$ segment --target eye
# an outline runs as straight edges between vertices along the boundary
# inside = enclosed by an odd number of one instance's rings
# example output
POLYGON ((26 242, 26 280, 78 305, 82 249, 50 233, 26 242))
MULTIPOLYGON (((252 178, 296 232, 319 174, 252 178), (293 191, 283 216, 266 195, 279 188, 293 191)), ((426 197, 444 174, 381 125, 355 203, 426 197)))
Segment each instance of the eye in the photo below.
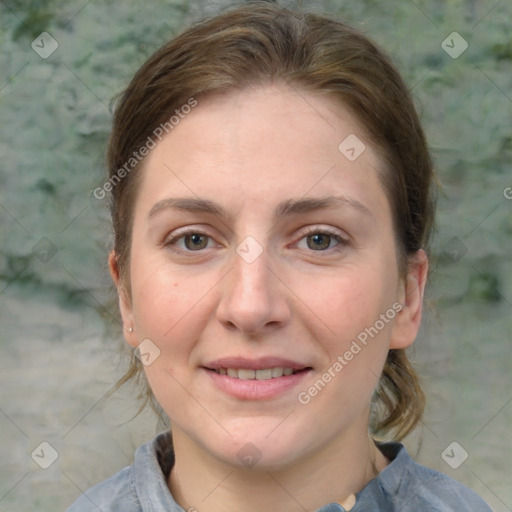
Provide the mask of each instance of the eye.
POLYGON ((191 233, 193 234, 188 234, 182 237, 185 247, 190 250, 198 250, 206 248, 208 246, 208 242, 209 236, 199 233, 191 233))
POLYGON ((204 233, 197 231, 190 231, 185 233, 177 234, 168 238, 165 242, 165 246, 177 252, 195 252, 216 246, 212 238, 204 233))
POLYGON ((338 234, 325 230, 316 230, 306 234, 303 238, 301 238, 296 246, 302 249, 307 249, 315 251, 325 251, 329 249, 333 249, 340 245, 345 245, 346 241, 338 234))

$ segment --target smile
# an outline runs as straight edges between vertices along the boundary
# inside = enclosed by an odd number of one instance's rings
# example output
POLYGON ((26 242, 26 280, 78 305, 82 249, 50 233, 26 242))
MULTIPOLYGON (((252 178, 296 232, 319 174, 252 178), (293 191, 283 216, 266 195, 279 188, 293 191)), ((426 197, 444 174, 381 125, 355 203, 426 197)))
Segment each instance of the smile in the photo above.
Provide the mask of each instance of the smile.
POLYGON ((252 369, 220 368, 213 371, 221 375, 227 375, 230 377, 237 378, 243 380, 267 380, 291 375, 299 371, 292 368, 276 367, 272 368, 254 370, 252 369))
POLYGON ((303 381, 311 374, 312 367, 293 368, 286 366, 273 366, 266 368, 251 369, 247 368, 237 368, 220 366, 216 368, 203 367, 203 370, 215 387, 221 392, 239 400, 266 400, 276 398, 284 395, 289 396, 292 401, 295 396, 294 390, 304 387, 303 381))

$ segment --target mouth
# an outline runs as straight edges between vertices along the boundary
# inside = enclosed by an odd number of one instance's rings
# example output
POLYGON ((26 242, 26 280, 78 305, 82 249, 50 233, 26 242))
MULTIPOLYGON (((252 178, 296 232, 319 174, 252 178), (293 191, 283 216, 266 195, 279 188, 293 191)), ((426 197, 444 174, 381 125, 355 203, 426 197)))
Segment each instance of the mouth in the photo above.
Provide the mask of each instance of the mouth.
POLYGON ((311 369, 310 367, 300 369, 296 369, 289 367, 276 367, 253 370, 255 369, 239 368, 226 368, 223 367, 215 369, 206 368, 220 375, 226 375, 230 377, 245 380, 268 380, 288 376, 311 369))
POLYGON ((258 359, 232 358, 225 358, 209 363, 201 367, 210 377, 213 384, 220 390, 227 394, 240 400, 256 400, 269 399, 283 395, 297 386, 302 382, 313 369, 312 366, 307 366, 298 362, 276 357, 266 357, 258 359))

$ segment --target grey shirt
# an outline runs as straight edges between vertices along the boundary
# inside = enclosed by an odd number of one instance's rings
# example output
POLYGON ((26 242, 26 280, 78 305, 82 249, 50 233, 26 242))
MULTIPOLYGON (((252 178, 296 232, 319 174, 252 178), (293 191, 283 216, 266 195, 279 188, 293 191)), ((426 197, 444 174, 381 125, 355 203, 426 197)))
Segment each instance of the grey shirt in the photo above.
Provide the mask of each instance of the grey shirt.
MULTIPOLYGON (((461 512, 493 512, 481 498, 468 488, 448 476, 420 465, 413 461, 401 443, 379 443, 378 447, 391 462, 379 475, 368 483, 356 496, 356 503, 350 512, 461 512)), ((152 512, 185 512, 173 499, 167 484, 167 477, 174 463, 174 455, 168 433, 158 435, 153 441, 138 447, 133 464, 81 495, 75 503, 69 508, 67 512, 152 512)), ((345 509, 340 504, 328 503, 316 512, 343 512, 345 509)))

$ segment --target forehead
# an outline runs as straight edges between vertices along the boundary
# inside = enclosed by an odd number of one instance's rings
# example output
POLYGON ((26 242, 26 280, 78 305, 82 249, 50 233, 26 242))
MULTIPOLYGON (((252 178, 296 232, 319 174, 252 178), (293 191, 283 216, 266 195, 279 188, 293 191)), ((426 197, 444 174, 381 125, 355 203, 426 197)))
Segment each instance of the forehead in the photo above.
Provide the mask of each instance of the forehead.
POLYGON ((247 204, 268 205, 290 197, 300 197, 308 195, 348 194, 363 202, 375 201, 383 194, 378 177, 379 161, 361 126, 349 111, 330 97, 317 95, 285 86, 269 86, 235 91, 199 100, 198 105, 167 135, 151 151, 144 165, 141 195, 150 196, 154 202, 168 195, 204 196, 247 204))

